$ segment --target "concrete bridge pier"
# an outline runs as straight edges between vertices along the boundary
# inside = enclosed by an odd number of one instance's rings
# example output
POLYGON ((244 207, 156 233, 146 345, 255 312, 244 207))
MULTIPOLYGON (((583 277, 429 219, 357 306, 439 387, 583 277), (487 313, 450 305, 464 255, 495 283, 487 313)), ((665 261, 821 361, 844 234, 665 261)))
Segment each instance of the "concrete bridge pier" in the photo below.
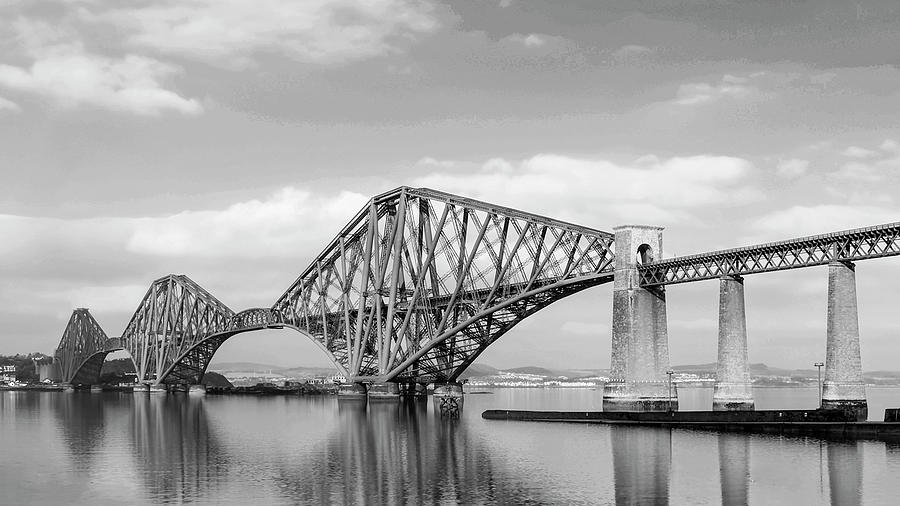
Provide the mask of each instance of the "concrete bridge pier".
POLYGON ((661 287, 646 289, 641 287, 637 266, 652 261, 662 253, 662 231, 661 227, 628 225, 615 228, 616 260, 613 299, 611 378, 604 388, 603 411, 663 411, 677 408, 677 390, 668 382, 667 372, 669 365, 665 290, 661 287))
POLYGON ((867 419, 867 406, 865 386, 862 380, 862 374, 859 336, 855 268, 854 263, 836 261, 829 263, 827 325, 826 362, 825 378, 823 385, 822 408, 853 410, 861 421, 867 419))
POLYGON ((725 276, 720 279, 719 317, 718 330, 718 351, 717 372, 713 400, 713 411, 746 410, 754 410, 749 369, 743 279, 739 276, 725 276))

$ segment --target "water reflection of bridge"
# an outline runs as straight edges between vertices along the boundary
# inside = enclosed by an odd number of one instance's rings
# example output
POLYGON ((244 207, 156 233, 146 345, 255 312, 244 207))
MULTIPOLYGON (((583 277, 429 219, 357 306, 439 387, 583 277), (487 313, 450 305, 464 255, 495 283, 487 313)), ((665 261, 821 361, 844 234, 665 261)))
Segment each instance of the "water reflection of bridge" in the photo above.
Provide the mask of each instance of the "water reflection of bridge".
MULTIPOLYGON (((138 480, 137 501, 172 502, 259 499, 278 502, 370 504, 506 503, 537 504, 557 502, 552 479, 509 464, 512 456, 487 447, 464 421, 440 421, 429 402, 339 404, 335 399, 265 399, 191 398, 187 396, 117 396, 76 393, 59 396, 39 407, 40 395, 0 396, 0 413, 10 414, 18 410, 49 410, 55 413, 58 432, 75 470, 86 481, 109 472, 110 452, 123 459, 122 481, 138 480), (280 420, 303 414, 315 420, 274 433, 259 422, 275 412, 280 420), (258 403, 251 418, 234 421, 235 411, 248 411, 246 402, 258 403)), ((711 471, 706 482, 717 480, 723 504, 747 504, 766 499, 775 469, 765 468, 772 459, 813 458, 821 448, 819 475, 808 464, 796 478, 811 493, 811 481, 821 480, 820 501, 843 505, 862 504, 862 443, 787 437, 613 426, 585 433, 609 437, 609 454, 611 465, 612 496, 596 498, 595 502, 623 504, 668 504, 671 497, 692 497, 676 474, 693 466, 711 471), (755 466, 754 451, 762 452, 755 466)), ((886 444, 886 451, 897 453, 896 447, 886 444)), ((697 480, 705 475, 691 469, 697 480)), ((712 493, 704 482, 706 498, 712 493)), ((85 483, 85 495, 92 485, 85 483)))

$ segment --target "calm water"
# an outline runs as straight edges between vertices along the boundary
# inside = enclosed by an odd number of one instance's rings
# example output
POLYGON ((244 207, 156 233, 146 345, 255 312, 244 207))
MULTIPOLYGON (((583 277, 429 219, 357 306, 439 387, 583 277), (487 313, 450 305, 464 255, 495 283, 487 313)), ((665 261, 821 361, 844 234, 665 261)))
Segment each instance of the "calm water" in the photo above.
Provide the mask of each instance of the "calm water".
MULTIPOLYGON (((896 504, 900 493, 900 445, 873 441, 846 442, 804 438, 590 425, 523 423, 481 420, 481 411, 494 408, 551 409, 599 409, 601 391, 496 389, 489 395, 467 395, 461 420, 440 420, 430 400, 423 402, 348 404, 333 397, 242 397, 68 393, 0 392, 0 504, 121 504, 193 502, 203 504, 710 504, 896 504)), ((755 393, 761 409, 815 406, 816 389, 761 389, 755 393)), ((881 418, 884 406, 900 406, 900 388, 869 389, 871 417, 881 418)), ((681 389, 682 408, 703 409, 711 403, 712 389, 681 389)))

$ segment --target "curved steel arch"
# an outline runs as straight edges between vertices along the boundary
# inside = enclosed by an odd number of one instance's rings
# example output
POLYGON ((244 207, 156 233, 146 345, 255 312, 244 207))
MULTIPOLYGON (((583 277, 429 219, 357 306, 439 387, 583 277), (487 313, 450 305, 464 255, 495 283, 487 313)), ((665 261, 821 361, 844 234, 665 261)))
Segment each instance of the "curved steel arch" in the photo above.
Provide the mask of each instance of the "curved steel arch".
MULTIPOLYGON (((568 295, 579 282, 591 287, 612 278, 614 261, 613 234, 432 190, 403 187, 372 198, 273 305, 273 310, 284 323, 306 331, 347 370, 349 379, 383 381, 416 375, 417 362, 440 361, 441 345, 456 336, 465 342, 491 342, 517 322, 550 302, 568 295)), ((449 376, 458 375, 452 367, 433 364, 427 366, 449 376)))
POLYGON ((54 356, 54 361, 58 368, 61 379, 65 383, 78 384, 97 384, 105 358, 110 353, 124 349, 119 338, 109 338, 98 323, 86 308, 78 308, 73 311, 54 356))
POLYGON ((194 344, 177 358, 173 362, 159 377, 158 383, 175 384, 199 384, 203 377, 215 353, 224 342, 238 334, 248 332, 270 329, 290 328, 307 337, 328 355, 332 362, 339 371, 346 376, 347 372, 335 359, 315 338, 304 331, 291 325, 279 323, 275 314, 269 308, 255 308, 243 311, 234 316, 227 330, 206 336, 194 344), (247 316, 252 316, 248 321, 247 316))
MULTIPOLYGON (((119 351, 128 351, 123 348, 119 347, 102 350, 96 353, 83 362, 74 375, 68 382, 74 385, 82 384, 83 385, 95 385, 99 383, 103 364, 107 356, 111 353, 119 351)), ((134 359, 129 355, 128 359, 132 361, 132 365, 134 365, 134 359)))
POLYGON ((396 366, 384 379, 390 381, 399 378, 414 378, 418 382, 453 381, 489 346, 526 318, 555 302, 586 289, 614 281, 611 273, 583 279, 574 279, 546 286, 505 302, 489 310, 473 315, 467 320, 433 339, 421 350, 396 366), (448 340, 453 342, 447 345, 448 340))

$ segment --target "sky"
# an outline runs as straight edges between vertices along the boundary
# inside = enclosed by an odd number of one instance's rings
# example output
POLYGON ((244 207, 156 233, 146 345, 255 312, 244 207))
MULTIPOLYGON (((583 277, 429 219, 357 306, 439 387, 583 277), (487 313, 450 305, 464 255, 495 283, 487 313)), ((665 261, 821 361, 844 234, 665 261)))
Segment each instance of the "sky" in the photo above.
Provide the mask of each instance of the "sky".
MULTIPOLYGON (((900 220, 900 5, 894 0, 853 2, 772 0, 552 1, 260 0, 0 0, 0 354, 54 351, 73 307, 88 307, 109 335, 119 336, 152 280, 170 273, 187 274, 233 309, 270 306, 370 196, 400 186, 429 187, 611 231, 616 225, 638 223, 665 226, 663 258, 900 220)), ((807 367, 825 356, 826 267, 750 276, 745 279, 750 361, 783 367, 807 367)), ((498 367, 607 368, 610 356, 611 286, 585 290, 530 317, 486 351, 478 361, 498 367)), ((861 262, 857 267, 863 369, 897 369, 900 257, 861 262)), ((668 288, 669 345, 672 364, 710 363, 716 360, 718 283, 710 280, 668 288)), ((322 352, 300 335, 286 330, 242 334, 223 345, 214 361, 251 361, 283 366, 329 364, 322 352)))

